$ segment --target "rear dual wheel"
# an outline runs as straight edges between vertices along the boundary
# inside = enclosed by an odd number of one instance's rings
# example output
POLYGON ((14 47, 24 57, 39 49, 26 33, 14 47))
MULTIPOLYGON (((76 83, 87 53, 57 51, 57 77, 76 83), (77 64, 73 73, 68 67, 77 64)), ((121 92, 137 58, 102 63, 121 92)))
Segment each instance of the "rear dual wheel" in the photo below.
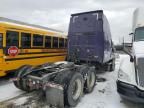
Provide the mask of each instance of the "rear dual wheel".
POLYGON ((65 106, 75 107, 77 105, 81 98, 83 94, 84 81, 83 77, 80 73, 76 72, 73 72, 69 71, 67 72, 60 73, 56 76, 55 80, 55 84, 56 83, 60 84, 64 86, 64 92, 65 106))
POLYGON ((74 74, 76 75, 73 75, 72 79, 70 81, 67 91, 67 101, 70 106, 76 106, 80 100, 83 94, 84 82, 82 75, 78 73, 74 74))
POLYGON ((96 79, 95 71, 93 70, 94 71, 89 70, 86 82, 85 83, 84 85, 84 80, 82 74, 81 74, 77 72, 73 72, 69 71, 60 73, 58 73, 54 80, 55 82, 56 83, 64 86, 64 98, 65 106, 75 107, 77 105, 81 98, 83 94, 83 89, 85 93, 89 93, 93 91, 95 85, 96 79), (84 86, 85 84, 85 88, 84 86))
POLYGON ((14 85, 18 88, 24 91, 29 91, 27 92, 31 91, 30 87, 27 85, 27 81, 24 77, 23 79, 23 75, 30 71, 32 68, 33 67, 29 65, 25 65, 23 66, 18 69, 17 70, 15 73, 15 78, 17 78, 17 80, 13 81, 14 85))
POLYGON ((95 86, 96 78, 95 71, 92 71, 88 72, 88 74, 87 79, 85 83, 85 88, 84 89, 85 93, 91 93, 93 90, 95 86))
POLYGON ((114 58, 111 62, 110 68, 110 72, 114 71, 115 69, 115 60, 114 58))

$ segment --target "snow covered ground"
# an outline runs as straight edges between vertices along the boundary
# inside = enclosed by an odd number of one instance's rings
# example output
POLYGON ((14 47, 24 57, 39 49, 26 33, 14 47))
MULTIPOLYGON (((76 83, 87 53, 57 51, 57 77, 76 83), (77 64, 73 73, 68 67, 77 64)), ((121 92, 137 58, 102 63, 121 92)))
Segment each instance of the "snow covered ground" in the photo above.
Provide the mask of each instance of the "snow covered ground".
POLYGON ((7 80, 2 80, 4 81, 0 81, 0 102, 6 100, 17 96, 24 93, 24 92, 16 88, 11 81, 7 80))
POLYGON ((81 101, 76 108, 144 108, 144 105, 130 102, 130 101, 125 100, 121 99, 118 93, 117 92, 116 83, 117 77, 117 73, 119 68, 120 62, 121 61, 123 57, 127 56, 129 55, 120 55, 120 58, 116 59, 116 68, 114 72, 109 72, 101 74, 100 77, 102 77, 106 79, 106 81, 104 82, 98 82, 94 90, 91 94, 88 94, 83 97, 81 101))
MULTIPOLYGON (((120 55, 120 59, 119 57, 116 61, 116 70, 113 72, 109 72, 98 75, 98 77, 106 79, 106 81, 102 82, 98 82, 93 92, 89 94, 84 95, 84 96, 81 100, 79 104, 78 104, 76 108, 144 108, 144 105, 140 104, 133 103, 129 101, 121 99, 119 95, 116 90, 116 86, 117 74, 119 67, 121 59, 127 55, 120 55)), ((19 95, 25 93, 15 88, 13 84, 9 82, 5 82, 7 83, 0 83, 0 101, 3 101, 8 99, 19 95)), ((25 100, 27 98, 21 99, 17 99, 19 100, 14 103, 20 103, 22 99, 23 100, 25 100)))

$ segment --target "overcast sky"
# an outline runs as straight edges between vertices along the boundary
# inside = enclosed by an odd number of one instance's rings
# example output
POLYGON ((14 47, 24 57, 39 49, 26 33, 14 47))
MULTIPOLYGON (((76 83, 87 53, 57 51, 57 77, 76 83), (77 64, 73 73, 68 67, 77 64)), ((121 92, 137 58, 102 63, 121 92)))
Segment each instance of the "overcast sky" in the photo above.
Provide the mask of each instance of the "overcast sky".
POLYGON ((131 32, 132 14, 135 8, 144 6, 144 0, 0 0, 0 16, 9 18, 26 22, 40 25, 61 30, 67 32, 69 23, 70 15, 70 14, 79 12, 90 11, 99 9, 103 9, 109 21, 111 29, 112 35, 114 41, 117 42, 119 41, 120 37, 124 37, 122 36, 128 37, 128 34, 131 32))

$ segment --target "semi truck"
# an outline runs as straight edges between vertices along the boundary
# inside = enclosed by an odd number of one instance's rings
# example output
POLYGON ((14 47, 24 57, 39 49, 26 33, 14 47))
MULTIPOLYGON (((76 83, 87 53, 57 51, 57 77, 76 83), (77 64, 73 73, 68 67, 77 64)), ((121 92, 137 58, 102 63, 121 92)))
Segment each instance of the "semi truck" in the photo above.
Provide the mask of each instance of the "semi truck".
POLYGON ((14 85, 18 88, 25 91, 29 92, 35 90, 40 90, 44 91, 46 98, 47 102, 50 106, 54 106, 59 108, 63 108, 66 106, 73 107, 77 105, 84 93, 90 93, 93 91, 96 81, 96 74, 99 70, 99 72, 104 71, 113 71, 115 66, 115 62, 114 49, 112 41, 110 29, 108 21, 102 10, 95 10, 97 11, 84 12, 82 13, 72 14, 70 20, 68 35, 68 53, 65 61, 53 63, 52 64, 48 63, 34 67, 29 65, 25 65, 17 69, 14 82, 14 85))
POLYGON ((133 16, 133 23, 132 30, 133 32, 129 34, 132 35, 132 50, 130 51, 124 48, 124 50, 128 55, 129 56, 125 56, 122 60, 118 74, 117 86, 117 90, 121 97, 124 98, 128 99, 132 101, 139 102, 144 102, 144 12, 142 8, 138 8, 134 11, 133 16))

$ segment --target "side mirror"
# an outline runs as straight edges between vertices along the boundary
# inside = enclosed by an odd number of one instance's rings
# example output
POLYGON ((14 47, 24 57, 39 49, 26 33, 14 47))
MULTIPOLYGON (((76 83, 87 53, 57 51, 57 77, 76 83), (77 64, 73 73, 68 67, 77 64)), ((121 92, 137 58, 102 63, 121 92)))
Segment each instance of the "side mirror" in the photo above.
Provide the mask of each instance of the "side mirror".
POLYGON ((131 33, 128 35, 133 35, 135 33, 131 33))
POLYGON ((131 55, 130 58, 130 62, 134 62, 134 59, 131 55))
POLYGON ((131 54, 124 46, 123 51, 130 56, 130 62, 134 62, 134 59, 132 54, 131 54))

